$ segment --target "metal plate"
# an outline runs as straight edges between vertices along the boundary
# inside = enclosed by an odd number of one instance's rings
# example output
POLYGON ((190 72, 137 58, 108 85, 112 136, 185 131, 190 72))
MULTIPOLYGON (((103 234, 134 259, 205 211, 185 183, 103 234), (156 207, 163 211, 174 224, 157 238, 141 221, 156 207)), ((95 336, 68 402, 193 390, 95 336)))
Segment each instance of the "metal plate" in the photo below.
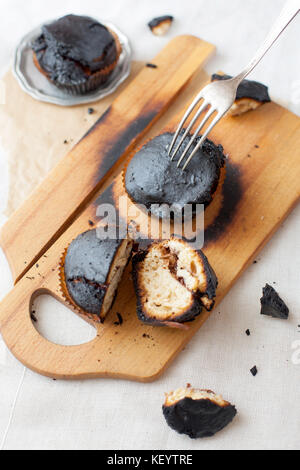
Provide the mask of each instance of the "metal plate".
POLYGON ((83 104, 92 103, 101 99, 112 93, 130 76, 132 52, 128 38, 116 27, 112 24, 99 21, 116 33, 119 38, 122 48, 122 52, 118 63, 109 80, 98 89, 84 95, 73 96, 61 90, 54 85, 42 74, 38 70, 34 64, 31 46, 32 41, 40 35, 42 30, 42 25, 29 33, 21 40, 16 50, 15 54, 13 70, 18 81, 23 90, 37 100, 63 106, 73 106, 83 104))

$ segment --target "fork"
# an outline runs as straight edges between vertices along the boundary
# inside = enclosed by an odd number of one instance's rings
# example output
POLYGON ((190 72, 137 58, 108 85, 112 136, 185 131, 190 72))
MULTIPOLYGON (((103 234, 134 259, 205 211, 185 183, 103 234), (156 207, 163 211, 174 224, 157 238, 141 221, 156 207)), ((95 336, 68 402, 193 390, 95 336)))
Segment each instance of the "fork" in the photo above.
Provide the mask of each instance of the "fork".
POLYGON ((281 34, 300 11, 300 0, 289 0, 286 4, 266 39, 249 64, 240 74, 233 78, 226 80, 213 82, 202 89, 186 112, 179 125, 173 139, 168 152, 172 160, 174 159, 186 138, 203 111, 208 110, 205 116, 197 128, 193 136, 179 158, 177 165, 178 169, 199 135, 202 129, 212 115, 216 112, 216 115, 189 156, 182 169, 185 170, 192 159, 204 143, 208 135, 215 126, 231 107, 235 101, 238 87, 245 77, 249 75, 250 73, 262 59, 281 34), (185 123, 201 100, 202 102, 188 126, 184 132, 178 144, 173 153, 171 153, 181 132, 185 123))

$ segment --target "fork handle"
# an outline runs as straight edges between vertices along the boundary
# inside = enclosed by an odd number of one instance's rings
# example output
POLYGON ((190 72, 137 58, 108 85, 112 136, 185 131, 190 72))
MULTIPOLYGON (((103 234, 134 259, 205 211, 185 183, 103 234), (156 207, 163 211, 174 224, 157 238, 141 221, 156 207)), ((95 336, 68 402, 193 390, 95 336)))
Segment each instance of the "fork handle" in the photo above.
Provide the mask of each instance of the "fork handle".
POLYGON ((299 12, 300 10, 300 0, 290 0, 286 2, 286 3, 281 13, 272 28, 264 42, 255 55, 247 67, 236 78, 239 83, 247 76, 250 74, 250 73, 262 59, 271 47, 299 12))

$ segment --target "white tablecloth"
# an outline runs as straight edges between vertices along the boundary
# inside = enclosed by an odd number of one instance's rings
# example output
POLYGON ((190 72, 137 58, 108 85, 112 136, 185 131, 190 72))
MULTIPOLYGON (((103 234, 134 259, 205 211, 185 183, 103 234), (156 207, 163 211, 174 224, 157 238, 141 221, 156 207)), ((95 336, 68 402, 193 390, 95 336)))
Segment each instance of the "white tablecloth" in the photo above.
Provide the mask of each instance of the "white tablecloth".
MULTIPOLYGON (((300 350, 300 299, 299 295, 300 251, 300 207, 297 207, 258 258, 258 262, 245 273, 209 320, 162 378, 153 384, 140 384, 109 380, 98 380, 82 382, 60 382, 41 377, 27 370, 10 355, 0 338, 0 449, 244 449, 300 449, 300 405, 299 400, 300 350), (166 392, 186 384, 188 381, 197 387, 213 389, 237 405, 239 414, 233 424, 214 438, 196 441, 177 435, 166 426, 160 409, 166 392), (262 287, 266 282, 273 283, 287 301, 291 311, 290 321, 285 322, 261 316, 259 301, 262 287), (254 379, 249 371, 256 364, 259 374, 254 379), (249 328, 252 336, 247 337, 244 331, 249 328)), ((102 0, 76 0, 43 2, 39 0, 1 0, 0 31, 0 68, 6 68, 19 37, 44 20, 70 12, 90 14, 114 22, 130 37, 137 59, 151 59, 172 36, 185 33, 192 33, 217 44, 218 54, 208 65, 208 71, 224 70, 229 73, 238 72, 254 52, 284 3, 284 0, 209 0, 166 0, 162 1, 130 0, 114 0, 110 2, 102 0), (146 23, 155 16, 172 13, 176 18, 172 31, 164 38, 156 38, 147 30, 146 23)), ((273 98, 298 113, 300 109, 299 17, 297 18, 252 76, 269 84, 273 98)), ((66 344, 74 344, 90 340, 94 330, 53 300, 48 298, 39 300, 39 328, 49 339, 66 344)), ((10 274, 4 255, 0 252, 0 292, 1 298, 12 286, 10 274)), ((0 161, 0 212, 5 206, 7 180, 5 157, 2 151, 0 161)))

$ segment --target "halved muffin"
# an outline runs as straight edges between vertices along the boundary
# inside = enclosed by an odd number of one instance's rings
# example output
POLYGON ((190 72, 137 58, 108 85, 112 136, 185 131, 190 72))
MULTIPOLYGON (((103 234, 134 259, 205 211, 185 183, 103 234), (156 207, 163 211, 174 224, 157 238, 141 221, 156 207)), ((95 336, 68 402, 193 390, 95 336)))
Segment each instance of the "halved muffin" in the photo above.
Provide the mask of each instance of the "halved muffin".
POLYGON ((34 62, 38 69, 56 86, 72 94, 83 94, 95 89, 107 81, 117 64, 121 51, 121 45, 115 33, 94 19, 86 16, 68 15, 49 24, 45 24, 42 28, 42 34, 33 42, 32 47, 34 55, 34 62))
POLYGON ((289 309, 285 303, 273 287, 267 284, 263 289, 263 295, 261 299, 261 314, 264 315, 279 319, 288 320, 289 316, 289 309))
POLYGON ((70 245, 64 257, 62 269, 62 288, 65 296, 81 313, 86 314, 95 321, 103 322, 107 315, 112 305, 115 298, 118 286, 122 278, 123 273, 131 255, 133 244, 132 240, 128 239, 121 240, 103 239, 98 238, 96 228, 79 235, 70 245))
POLYGON ((137 311, 139 319, 145 323, 160 326, 179 327, 182 323, 194 320, 202 311, 203 306, 210 312, 214 305, 218 280, 203 251, 193 249, 188 243, 180 239, 172 238, 170 240, 154 243, 146 251, 141 251, 133 257, 133 276, 137 299, 137 311))
POLYGON ((166 394, 166 399, 163 408, 163 413, 168 425, 174 430, 180 434, 187 434, 191 439, 210 437, 223 429, 233 420, 237 413, 236 408, 220 396, 209 390, 202 390, 190 388, 182 388, 168 394, 166 394))

